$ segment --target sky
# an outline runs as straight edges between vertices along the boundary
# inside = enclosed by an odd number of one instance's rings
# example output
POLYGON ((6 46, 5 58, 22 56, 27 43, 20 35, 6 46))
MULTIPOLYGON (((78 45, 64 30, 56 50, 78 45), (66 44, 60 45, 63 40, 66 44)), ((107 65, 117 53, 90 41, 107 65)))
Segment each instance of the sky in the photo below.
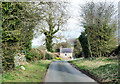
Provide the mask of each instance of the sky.
MULTIPOLYGON (((78 38, 80 35, 83 30, 84 32, 84 28, 78 24, 80 24, 81 23, 77 20, 78 14, 79 16, 78 10, 79 12, 79 5, 86 4, 84 3, 91 1, 89 0, 69 0, 71 5, 70 11, 72 18, 70 18, 65 26, 67 29, 67 31, 64 31, 60 33, 67 39, 74 38, 78 38)), ((39 46, 43 44, 43 39, 46 37, 43 35, 44 34, 38 36, 38 37, 33 39, 32 42, 32 46, 34 47, 39 46)), ((118 5, 118 3, 120 0, 90 0, 96 2, 100 1, 113 2, 117 7, 118 5)), ((60 41, 64 41, 66 40, 62 40, 60 41)), ((54 40, 53 40, 54 42, 56 41, 54 40)))

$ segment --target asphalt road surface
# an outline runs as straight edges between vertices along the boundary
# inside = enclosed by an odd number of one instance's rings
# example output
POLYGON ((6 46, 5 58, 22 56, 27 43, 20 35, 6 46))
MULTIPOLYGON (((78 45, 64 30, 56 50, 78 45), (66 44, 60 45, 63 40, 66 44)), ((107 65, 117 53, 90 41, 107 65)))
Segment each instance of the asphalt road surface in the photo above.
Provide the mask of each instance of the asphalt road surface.
POLYGON ((55 61, 57 62, 52 62, 50 65, 48 70, 46 74, 45 81, 46 82, 94 82, 94 84, 98 84, 96 81, 84 74, 78 70, 76 69, 72 66, 66 61, 55 61))

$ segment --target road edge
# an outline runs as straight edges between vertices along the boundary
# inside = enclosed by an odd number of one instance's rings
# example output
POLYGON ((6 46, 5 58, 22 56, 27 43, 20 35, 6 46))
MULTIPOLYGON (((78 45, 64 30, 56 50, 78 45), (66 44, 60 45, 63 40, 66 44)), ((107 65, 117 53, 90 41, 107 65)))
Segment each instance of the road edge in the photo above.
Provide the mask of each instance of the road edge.
POLYGON ((91 74, 89 71, 83 70, 79 68, 74 64, 73 64, 68 61, 69 64, 76 69, 88 76, 93 79, 99 84, 103 84, 103 82, 99 81, 98 78, 91 74))
POLYGON ((49 67, 52 62, 54 61, 50 62, 50 65, 49 63, 46 70, 46 71, 43 76, 42 79, 43 84, 45 83, 45 78, 49 68, 49 67))

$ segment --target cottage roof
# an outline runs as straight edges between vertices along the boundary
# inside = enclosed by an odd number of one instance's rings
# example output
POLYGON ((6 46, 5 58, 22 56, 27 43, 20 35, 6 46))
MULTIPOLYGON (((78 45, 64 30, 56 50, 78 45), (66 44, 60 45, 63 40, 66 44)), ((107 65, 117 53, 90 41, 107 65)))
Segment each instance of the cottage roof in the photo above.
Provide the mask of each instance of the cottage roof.
POLYGON ((72 53, 72 49, 70 48, 62 48, 60 52, 61 53, 72 53))

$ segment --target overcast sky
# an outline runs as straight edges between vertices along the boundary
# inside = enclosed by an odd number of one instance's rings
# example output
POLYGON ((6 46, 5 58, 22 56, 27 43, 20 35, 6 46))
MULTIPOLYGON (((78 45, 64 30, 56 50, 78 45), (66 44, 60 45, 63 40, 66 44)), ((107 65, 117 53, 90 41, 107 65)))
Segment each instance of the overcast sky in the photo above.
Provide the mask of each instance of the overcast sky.
MULTIPOLYGON (((89 0, 69 0, 71 3, 71 8, 70 9, 71 13, 70 11, 72 18, 70 18, 65 26, 65 28, 66 26, 68 30, 64 32, 61 32, 61 33, 64 37, 68 39, 71 38, 78 38, 83 30, 85 29, 81 27, 77 24, 79 24, 81 23, 77 21, 77 18, 79 14, 78 12, 79 8, 79 3, 81 5, 87 3, 85 2, 91 1, 89 0)), ((39 46, 43 44, 43 41, 42 40, 46 37, 43 35, 42 35, 38 36, 38 37, 33 39, 32 42, 32 46, 39 46)), ((120 0, 91 0, 92 1, 96 2, 100 1, 113 2, 117 7, 118 5, 118 3, 120 0)), ((55 43, 55 40, 54 41, 55 43)))

